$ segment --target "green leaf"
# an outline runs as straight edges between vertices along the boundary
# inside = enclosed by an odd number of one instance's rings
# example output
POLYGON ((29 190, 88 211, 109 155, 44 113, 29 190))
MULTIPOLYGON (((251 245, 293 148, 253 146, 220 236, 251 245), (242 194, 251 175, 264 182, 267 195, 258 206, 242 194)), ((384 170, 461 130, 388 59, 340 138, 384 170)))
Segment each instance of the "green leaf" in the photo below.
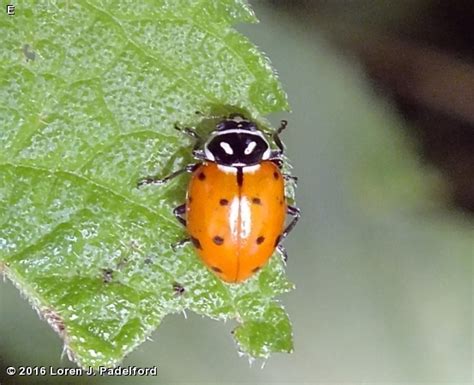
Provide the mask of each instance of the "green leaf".
POLYGON ((206 1, 102 1, 16 2, 16 16, 3 15, 0 30, 2 35, 0 97, 0 267, 39 312, 63 338, 69 357, 82 366, 114 365, 150 335, 166 315, 188 309, 215 319, 235 319, 240 323, 234 335, 241 351, 255 357, 268 357, 271 352, 292 350, 291 326, 287 316, 273 298, 292 289, 277 255, 260 274, 240 285, 226 285, 208 271, 189 247, 173 253, 169 245, 183 237, 184 231, 171 214, 172 208, 183 201, 187 178, 179 178, 168 185, 137 190, 136 183, 142 177, 155 174, 164 175, 188 163, 192 144, 173 129, 173 124, 198 125, 199 130, 208 131, 212 124, 194 113, 199 110, 205 115, 243 111, 265 125, 262 115, 288 108, 285 95, 268 61, 249 41, 232 29, 232 24, 257 21, 244 0, 206 1), (175 285, 184 286, 185 292, 177 295, 175 285))

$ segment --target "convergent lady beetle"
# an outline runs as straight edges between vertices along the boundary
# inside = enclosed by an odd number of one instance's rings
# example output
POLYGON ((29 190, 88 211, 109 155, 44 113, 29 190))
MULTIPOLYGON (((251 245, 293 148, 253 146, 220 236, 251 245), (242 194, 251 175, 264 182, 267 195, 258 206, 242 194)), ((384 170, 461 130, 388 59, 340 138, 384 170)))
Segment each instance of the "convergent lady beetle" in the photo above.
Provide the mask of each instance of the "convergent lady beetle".
POLYGON ((149 184, 164 184, 181 173, 191 172, 192 176, 187 189, 186 203, 174 208, 174 215, 187 229, 188 237, 179 242, 178 247, 191 242, 204 263, 224 281, 232 283, 242 282, 260 270, 269 260, 275 249, 281 253, 286 261, 287 255, 282 242, 294 227, 300 216, 300 209, 287 204, 284 192, 284 180, 292 179, 295 183, 297 178, 281 172, 284 147, 278 135, 287 127, 287 121, 282 121, 280 126, 271 136, 277 148, 272 150, 264 132, 257 127, 256 123, 236 113, 219 122, 205 141, 191 128, 174 127, 197 140, 193 150, 194 157, 199 161, 173 173, 163 179, 146 178, 138 182, 138 186, 149 184), (285 227, 286 213, 293 217, 290 223, 285 227))

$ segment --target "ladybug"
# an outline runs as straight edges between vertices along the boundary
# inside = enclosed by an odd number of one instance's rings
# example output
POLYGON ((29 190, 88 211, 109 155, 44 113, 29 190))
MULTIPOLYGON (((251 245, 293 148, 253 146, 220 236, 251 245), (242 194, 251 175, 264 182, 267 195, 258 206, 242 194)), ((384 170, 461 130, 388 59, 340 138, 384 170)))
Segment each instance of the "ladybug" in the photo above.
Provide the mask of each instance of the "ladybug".
POLYGON ((257 127, 256 123, 239 114, 234 114, 219 122, 206 140, 202 139, 194 129, 174 127, 197 140, 193 149, 193 155, 198 161, 161 179, 155 178, 145 178, 138 182, 138 187, 149 184, 161 185, 185 172, 191 172, 192 176, 187 189, 186 202, 173 210, 174 214, 179 222, 187 228, 188 237, 179 242, 175 246, 183 246, 190 241, 205 265, 225 282, 234 283, 243 282, 264 267, 276 249, 280 252, 286 263, 287 255, 282 242, 294 227, 300 217, 300 209, 287 204, 284 192, 285 180, 297 181, 296 177, 282 173, 284 147, 278 135, 288 126, 286 120, 270 135, 277 149, 272 149, 265 133, 257 127), (292 216, 290 223, 285 227, 286 214, 292 216))

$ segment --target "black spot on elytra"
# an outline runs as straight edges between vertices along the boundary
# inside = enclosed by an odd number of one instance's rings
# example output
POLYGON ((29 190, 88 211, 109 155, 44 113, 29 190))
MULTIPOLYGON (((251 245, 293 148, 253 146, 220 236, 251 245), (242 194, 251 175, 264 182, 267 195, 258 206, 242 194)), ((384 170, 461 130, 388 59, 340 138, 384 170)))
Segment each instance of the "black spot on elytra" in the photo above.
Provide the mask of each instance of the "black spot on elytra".
POLYGON ((198 179, 202 181, 206 179, 206 175, 202 172, 201 171, 198 175, 198 179))
POLYGON ((264 242, 265 238, 266 237, 260 236, 259 236, 256 241, 257 244, 262 244, 264 242))
POLYGON ((255 273, 259 271, 260 269, 261 271, 261 266, 258 266, 253 269, 252 270, 253 273, 255 273))
POLYGON ((279 201, 280 205, 283 205, 284 202, 283 199, 280 199, 280 203, 279 201))
POLYGON ((189 196, 188 199, 188 200, 190 204, 193 200, 191 196, 189 196))
POLYGON ((196 248, 198 249, 202 249, 201 243, 200 243, 199 239, 196 238, 192 236, 190 237, 191 241, 196 248))
POLYGON ((277 247, 281 239, 281 235, 278 235, 275 241, 274 247, 277 247))
POLYGON ((226 199, 220 199, 219 203, 220 203, 221 206, 225 206, 229 204, 229 201, 226 199))
POLYGON ((218 273, 222 273, 222 270, 219 268, 215 266, 211 266, 211 268, 213 271, 218 273))
POLYGON ((261 205, 262 203, 260 198, 256 197, 252 198, 252 203, 254 204, 261 205))
POLYGON ((222 237, 218 236, 214 236, 213 241, 216 245, 222 245, 224 243, 224 239, 222 237))
POLYGON ((279 179, 279 173, 275 171, 273 174, 274 179, 277 180, 279 179))

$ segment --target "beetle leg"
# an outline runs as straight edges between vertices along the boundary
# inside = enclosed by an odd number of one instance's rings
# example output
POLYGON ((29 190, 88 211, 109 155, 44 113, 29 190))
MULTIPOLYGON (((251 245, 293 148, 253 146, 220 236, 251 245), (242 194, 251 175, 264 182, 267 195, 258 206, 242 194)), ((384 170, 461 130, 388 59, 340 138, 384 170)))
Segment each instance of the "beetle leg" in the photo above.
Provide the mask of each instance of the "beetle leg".
POLYGON ((195 139, 195 143, 193 147, 192 152, 193 156, 198 159, 203 160, 205 159, 205 155, 203 150, 201 149, 203 142, 203 140, 201 136, 192 128, 186 127, 182 128, 177 125, 179 124, 175 124, 174 127, 177 130, 184 133, 189 136, 195 139))
POLYGON ((297 185, 298 179, 299 178, 290 174, 285 174, 284 172, 283 177, 286 181, 292 180, 290 181, 296 185, 297 185))
POLYGON ((194 148, 192 150, 192 154, 196 160, 197 159, 203 161, 207 159, 205 153, 202 149, 197 148, 195 147, 200 147, 200 144, 196 144, 194 148))
POLYGON ((283 166, 283 160, 278 156, 280 155, 273 155, 274 152, 278 152, 273 150, 270 156, 270 161, 273 162, 280 170, 283 166))
POLYGON ((275 143, 279 149, 281 155, 284 151, 284 146, 279 136, 280 133, 286 128, 288 123, 286 120, 282 120, 279 128, 274 132, 272 136, 275 143))
POLYGON ((280 239, 280 243, 283 239, 285 239, 295 226, 298 221, 300 218, 301 214, 299 208, 292 206, 288 206, 287 209, 287 214, 293 216, 293 219, 285 229, 282 234, 280 239))
POLYGON ((179 249, 183 247, 187 244, 191 242, 191 239, 189 238, 185 238, 171 245, 171 247, 173 251, 177 251, 179 249))
POLYGON ((186 210, 186 204, 181 204, 183 205, 177 206, 178 207, 174 208, 173 213, 177 220, 185 227, 186 227, 186 219, 182 217, 185 214, 186 210))
MULTIPOLYGON (((182 204, 182 205, 176 207, 173 211, 173 213, 176 218, 182 225, 186 227, 186 220, 182 216, 186 211, 186 204, 182 204)), ((187 237, 171 245, 171 246, 174 252, 175 251, 180 248, 184 247, 184 246, 192 240, 188 237, 187 237)))
POLYGON ((172 173, 164 178, 160 179, 155 177, 147 177, 140 180, 139 180, 137 184, 137 188, 139 188, 144 185, 152 184, 156 185, 160 185, 164 184, 168 182, 172 179, 185 172, 193 172, 200 164, 201 163, 197 163, 193 164, 190 164, 183 168, 172 173))
POLYGON ((275 130, 273 134, 272 135, 273 140, 278 149, 271 152, 270 158, 273 159, 277 159, 281 157, 283 155, 284 151, 284 146, 279 136, 280 133, 286 128, 288 123, 286 120, 282 120, 279 128, 275 130))
POLYGON ((197 142, 202 141, 202 139, 199 135, 193 128, 185 127, 184 128, 177 126, 179 125, 175 123, 174 127, 175 129, 188 135, 189 136, 193 137, 197 142))
POLYGON ((282 244, 282 241, 285 239, 295 226, 301 216, 299 208, 292 206, 288 206, 287 209, 287 214, 294 216, 292 220, 289 224, 284 230, 282 234, 278 237, 276 244, 276 249, 279 251, 283 258, 283 260, 286 264, 288 257, 286 250, 282 244))

